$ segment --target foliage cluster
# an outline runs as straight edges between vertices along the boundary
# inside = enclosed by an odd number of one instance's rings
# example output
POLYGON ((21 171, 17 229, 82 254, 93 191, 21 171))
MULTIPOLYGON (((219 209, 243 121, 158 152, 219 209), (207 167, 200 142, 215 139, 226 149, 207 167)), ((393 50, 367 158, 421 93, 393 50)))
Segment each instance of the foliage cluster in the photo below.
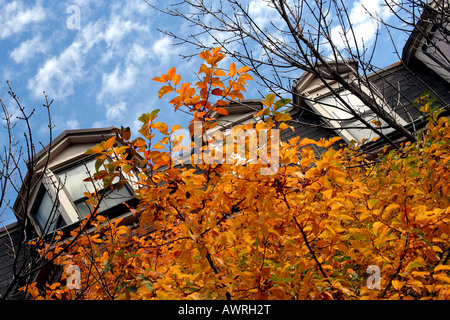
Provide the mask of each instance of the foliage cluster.
MULTIPOLYGON (((279 144, 279 171, 272 175, 260 175, 261 161, 245 165, 218 163, 181 166, 172 161, 170 153, 180 147, 179 141, 169 138, 180 126, 171 127, 157 121, 158 111, 144 114, 138 119, 142 122, 141 137, 132 140, 129 130, 122 128, 116 137, 87 151, 96 155, 98 171, 94 177, 103 181, 105 188, 111 187, 113 180, 125 173, 136 187, 135 196, 141 200, 132 213, 139 216, 139 227, 135 228, 99 215, 95 217, 92 231, 84 234, 55 261, 64 268, 74 264, 81 269, 81 287, 71 291, 65 283, 72 275, 64 272, 61 282, 48 285, 42 290, 33 285, 27 289, 34 298, 59 299, 450 299, 449 259, 450 215, 449 197, 450 173, 450 121, 431 110, 429 101, 423 108, 429 116, 428 126, 415 142, 407 142, 398 150, 387 151, 375 161, 367 159, 357 148, 331 148, 337 139, 315 141, 298 137, 279 144), (367 268, 376 265, 381 271, 380 289, 368 288, 367 268), (317 157, 310 145, 322 147, 327 150, 317 157), (154 143, 156 133, 163 137, 154 143), (138 161, 129 155, 141 155, 138 161), (114 160, 104 164, 106 157, 114 160)), ((225 107, 227 99, 241 99, 250 76, 248 67, 220 69, 218 63, 226 56, 216 49, 199 53, 204 62, 199 69, 200 80, 197 84, 182 83, 174 68, 154 80, 164 83, 158 95, 174 94, 171 104, 177 109, 183 106, 193 114, 192 121, 202 121, 205 131, 217 125, 210 111, 227 114, 225 107)), ((286 101, 275 101, 275 95, 268 95, 259 114, 266 116, 266 121, 255 125, 254 129, 272 129, 292 130, 286 123, 290 115, 281 111, 286 101)), ((42 249, 50 256, 63 248, 63 239, 59 245, 42 249)))

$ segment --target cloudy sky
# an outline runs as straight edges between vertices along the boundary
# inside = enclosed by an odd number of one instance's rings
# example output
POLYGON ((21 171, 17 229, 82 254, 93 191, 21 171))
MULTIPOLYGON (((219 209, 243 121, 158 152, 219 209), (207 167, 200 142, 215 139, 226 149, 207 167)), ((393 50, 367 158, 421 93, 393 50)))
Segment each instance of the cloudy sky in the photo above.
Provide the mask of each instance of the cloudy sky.
MULTIPOLYGON (((192 82, 193 73, 198 67, 198 60, 187 61, 180 58, 179 54, 193 48, 172 45, 174 40, 158 32, 157 28, 163 28, 177 32, 189 32, 189 27, 185 22, 163 15, 149 6, 142 0, 66 0, 0 0, 0 47, 2 56, 0 62, 0 96, 14 115, 18 110, 9 96, 6 80, 9 80, 20 100, 28 109, 37 108, 31 121, 37 139, 47 144, 47 124, 42 104, 44 100, 43 90, 54 102, 52 109, 52 121, 55 128, 54 136, 67 129, 115 126, 129 126, 136 130, 138 124, 136 119, 143 113, 159 107, 162 120, 171 125, 178 123, 184 125, 188 120, 183 113, 174 113, 168 106, 157 99, 157 94, 160 84, 153 82, 152 78, 165 72, 174 65, 185 81, 192 82)), ((381 0, 347 0, 351 9, 350 14, 355 24, 356 36, 365 37, 368 44, 374 37, 376 24, 368 19, 361 4, 374 11, 378 10, 388 19, 387 12, 382 13, 381 0)), ((250 6, 256 22, 266 23, 273 13, 265 3, 259 0, 250 0, 250 6)), ((394 56, 385 57, 387 65, 396 61, 394 56)), ((246 98, 253 98, 256 90, 250 90, 246 98)), ((336 29, 334 33, 339 34, 340 29, 336 29)), ((0 137, 3 144, 5 137, 0 137)))

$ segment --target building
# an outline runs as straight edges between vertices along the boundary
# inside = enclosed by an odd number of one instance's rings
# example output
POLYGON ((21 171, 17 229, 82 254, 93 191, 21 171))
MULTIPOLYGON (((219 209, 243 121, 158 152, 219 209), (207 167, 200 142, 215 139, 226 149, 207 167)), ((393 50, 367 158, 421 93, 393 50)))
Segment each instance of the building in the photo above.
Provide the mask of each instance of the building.
MULTIPOLYGON (((92 192, 94 188, 92 182, 82 182, 95 172, 95 159, 91 156, 85 154, 86 150, 110 138, 115 135, 115 127, 98 129, 68 130, 63 132, 33 158, 34 172, 28 173, 13 208, 18 221, 0 230, 0 295, 6 294, 14 278, 14 273, 22 275, 32 271, 33 266, 40 261, 33 254, 33 248, 27 245, 28 241, 41 237, 51 237, 57 229, 67 233, 77 227, 80 221, 84 219, 90 212, 90 208, 85 202, 86 198, 83 192, 92 192), (17 254, 18 260, 14 261, 17 254)), ((136 201, 132 195, 133 186, 127 183, 123 188, 105 192, 98 211, 111 218, 128 217, 124 222, 131 223, 130 219, 136 219, 130 213, 125 203, 132 206, 136 201)), ((39 272, 29 274, 37 281, 44 281, 52 276, 52 266, 46 266, 39 272)), ((12 291, 21 284, 14 281, 12 291)), ((14 293, 8 291, 8 297, 15 297, 14 293)))
MULTIPOLYGON (((15 291, 21 282, 14 282, 12 287, 14 271, 27 270, 27 262, 32 259, 32 252, 25 242, 35 237, 51 234, 56 228, 67 232, 76 227, 90 212, 83 192, 93 191, 93 184, 82 181, 95 171, 95 159, 83 153, 89 148, 115 135, 115 127, 99 129, 73 130, 64 131, 34 158, 34 172, 28 175, 15 204, 14 209, 18 222, 0 230, 0 295, 5 295, 9 288, 8 297, 16 297, 15 291)), ((375 93, 383 110, 409 131, 416 132, 424 127, 425 123, 414 101, 427 91, 440 105, 448 107, 450 100, 450 43, 442 30, 432 23, 436 20, 428 18, 436 14, 432 9, 424 12, 423 16, 403 49, 402 60, 368 75, 369 82, 363 90, 375 93)), ((370 140, 362 146, 369 152, 376 152, 388 142, 383 138, 373 141, 377 136, 373 131, 363 128, 360 122, 342 108, 324 83, 313 74, 305 72, 294 84, 293 106, 287 110, 293 118, 289 123, 295 130, 283 130, 281 139, 285 141, 296 136, 317 140, 339 136, 347 143, 354 141, 361 142, 364 137, 370 140)), ((124 203, 133 206, 136 200, 132 196, 133 186, 127 183, 124 188, 107 193, 98 211, 112 218, 121 217, 125 223, 134 223, 136 219, 124 203)), ((262 108, 260 100, 246 100, 227 105, 228 115, 215 114, 219 121, 218 129, 226 133, 232 126, 262 121, 253 114, 262 108)), ((340 87, 335 80, 329 79, 327 84, 339 92, 342 98, 357 109, 361 117, 369 122, 379 121, 359 99, 340 87)), ((336 69, 343 77, 352 77, 351 71, 359 69, 356 62, 350 60, 336 63, 336 69)), ((33 276, 43 284, 50 277, 58 277, 57 271, 49 265, 33 276)), ((404 139, 400 133, 389 127, 385 127, 381 120, 379 126, 383 134, 391 140, 398 142, 404 139)), ((318 154, 322 151, 313 146, 318 154)))

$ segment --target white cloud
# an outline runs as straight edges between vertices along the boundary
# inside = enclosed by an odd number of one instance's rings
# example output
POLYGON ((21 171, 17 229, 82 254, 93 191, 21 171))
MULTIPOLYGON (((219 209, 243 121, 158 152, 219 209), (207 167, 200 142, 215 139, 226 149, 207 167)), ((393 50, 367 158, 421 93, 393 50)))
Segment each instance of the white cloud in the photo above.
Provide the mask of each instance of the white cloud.
POLYGON ((267 1, 256 0, 252 0, 248 6, 248 12, 257 26, 261 28, 267 27, 269 22, 274 22, 279 16, 276 11, 271 4, 267 1))
MULTIPOLYGON (((72 94, 74 86, 87 77, 95 77, 99 74, 94 73, 99 62, 104 65, 112 61, 123 60, 129 51, 125 48, 130 45, 136 54, 133 61, 143 60, 144 55, 143 48, 133 45, 134 40, 148 36, 149 28, 144 23, 125 18, 114 13, 107 17, 88 22, 84 22, 71 45, 66 48, 59 54, 48 59, 38 70, 36 74, 28 83, 28 89, 32 91, 34 97, 41 97, 43 89, 55 99, 63 99, 72 94), (90 59, 94 59, 93 68, 91 64, 90 59), (87 64, 92 67, 86 69, 87 64)), ((120 94, 134 85, 139 68, 126 61, 123 69, 118 66, 110 73, 99 73, 102 77, 102 87, 98 96, 101 101, 106 95, 120 94)))
POLYGON ((148 61, 149 57, 149 53, 147 49, 143 46, 139 44, 135 43, 134 43, 131 48, 127 55, 126 59, 133 62, 134 63, 139 65, 143 64, 148 61))
POLYGON ((153 53, 164 63, 170 61, 171 57, 176 54, 176 50, 173 44, 172 38, 168 37, 170 36, 166 36, 154 42, 152 49, 153 53))
POLYGON ((79 126, 79 121, 75 119, 71 119, 66 121, 63 127, 65 128, 67 128, 63 130, 78 129, 80 125, 79 126))
POLYGON ((46 17, 46 13, 44 9, 41 5, 36 5, 31 8, 28 4, 24 5, 22 1, 13 1, 6 4, 2 4, 2 8, 0 11, 0 39, 4 39, 14 34, 24 31, 25 27, 30 24, 37 23, 43 21, 46 17))
POLYGON ((27 40, 23 42, 17 47, 9 54, 12 59, 17 63, 21 63, 26 62, 33 57, 38 53, 46 53, 48 49, 49 45, 47 41, 43 41, 40 33, 33 38, 27 40))
POLYGON ((347 45, 346 41, 349 42, 351 48, 353 48, 357 45, 361 47, 363 43, 366 47, 372 44, 375 38, 379 26, 376 20, 371 17, 371 15, 375 17, 378 16, 387 21, 392 15, 391 11, 384 5, 384 0, 360 0, 355 2, 350 10, 349 17, 350 23, 352 24, 353 32, 349 30, 344 30, 342 26, 336 26, 332 29, 331 34, 334 43, 338 49, 344 49, 347 45), (346 35, 347 39, 345 39, 344 35, 346 35))
POLYGON ((126 110, 126 103, 122 101, 113 105, 108 105, 106 108, 106 115, 108 120, 120 120, 124 117, 126 110))
POLYGON ((83 69, 84 63, 82 50, 84 46, 79 42, 73 42, 70 46, 63 51, 59 56, 48 59, 33 78, 28 81, 28 89, 31 90, 34 97, 42 97, 42 92, 46 91, 49 96, 55 99, 62 99, 73 93, 73 85, 84 76, 85 72, 83 69))
POLYGON ((102 81, 102 88, 97 98, 100 102, 107 97, 116 97, 121 94, 135 86, 137 79, 138 72, 138 68, 131 64, 130 64, 121 69, 121 65, 117 65, 115 69, 111 73, 107 73, 103 74, 102 81))

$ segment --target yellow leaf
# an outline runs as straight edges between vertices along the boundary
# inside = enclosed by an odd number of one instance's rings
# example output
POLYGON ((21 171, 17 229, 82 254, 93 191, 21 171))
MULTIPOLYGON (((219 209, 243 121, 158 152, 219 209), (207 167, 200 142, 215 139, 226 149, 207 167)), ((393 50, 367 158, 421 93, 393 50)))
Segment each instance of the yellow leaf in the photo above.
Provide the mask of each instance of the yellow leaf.
POLYGON ((411 279, 407 281, 407 284, 410 285, 414 285, 421 288, 424 286, 422 282, 418 280, 415 279, 411 279))
POLYGON ((172 127, 172 132, 174 132, 178 130, 182 129, 182 126, 181 126, 177 124, 173 126, 172 127))
POLYGON ((369 200, 368 201, 368 207, 371 211, 373 209, 378 202, 378 199, 371 199, 369 200))
POLYGON ((385 208, 385 211, 389 212, 395 209, 401 207, 398 204, 394 203, 389 205, 385 208))
POLYGON ((224 115, 228 115, 229 114, 227 110, 225 108, 221 107, 216 107, 215 110, 216 111, 220 114, 224 115))
POLYGON ((392 286, 393 286, 395 290, 400 290, 405 284, 405 282, 403 281, 396 280, 392 280, 392 286))
POLYGON ((291 128, 294 132, 294 129, 290 126, 284 122, 279 125, 279 130, 282 131, 286 129, 291 128))
POLYGON ((106 141, 105 148, 106 149, 110 149, 114 144, 116 137, 114 136, 112 137, 106 141))
POLYGON ((374 234, 376 234, 377 235, 379 230, 383 225, 383 223, 379 221, 377 221, 373 223, 373 230, 374 234))
POLYGON ((164 86, 159 90, 158 95, 160 99, 165 95, 173 91, 173 90, 172 86, 167 85, 165 86, 164 86))
POLYGON ((449 283, 450 283, 450 277, 448 276, 444 273, 439 273, 441 274, 437 274, 433 275, 433 278, 439 281, 443 281, 449 283))
POLYGON ((328 200, 332 198, 333 190, 334 189, 329 189, 327 190, 322 193, 323 195, 324 200, 328 200))
POLYGON ((439 265, 434 268, 434 272, 437 272, 443 270, 450 270, 450 265, 439 265))
POLYGON ((160 122, 156 122, 158 123, 153 124, 153 127, 159 131, 164 134, 167 134, 168 128, 168 126, 164 123, 160 122))
POLYGON ((235 76, 237 72, 236 67, 234 63, 231 63, 230 66, 228 75, 231 77, 234 77, 235 76))
POLYGON ((244 67, 240 67, 237 72, 239 74, 249 71, 251 68, 247 66, 242 66, 244 67))

